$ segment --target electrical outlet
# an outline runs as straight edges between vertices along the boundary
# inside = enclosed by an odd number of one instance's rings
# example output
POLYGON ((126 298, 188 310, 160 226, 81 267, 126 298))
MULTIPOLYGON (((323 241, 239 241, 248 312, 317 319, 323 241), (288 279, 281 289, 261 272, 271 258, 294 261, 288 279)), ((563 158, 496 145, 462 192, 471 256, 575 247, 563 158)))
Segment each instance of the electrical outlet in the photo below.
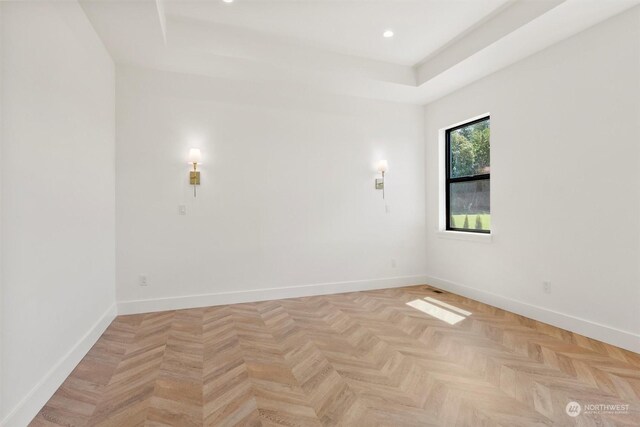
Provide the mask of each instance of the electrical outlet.
POLYGON ((181 215, 186 215, 186 206, 184 205, 179 205, 178 208, 178 214, 181 215))
POLYGON ((396 259, 391 259, 391 266, 392 268, 396 268, 397 266, 397 264, 396 259))
POLYGON ((548 294, 552 293, 551 292, 551 282, 547 281, 544 281, 543 284, 543 291, 548 294))
POLYGON ((146 275, 140 275, 138 280, 139 284, 139 286, 148 286, 148 282, 147 277, 146 275))

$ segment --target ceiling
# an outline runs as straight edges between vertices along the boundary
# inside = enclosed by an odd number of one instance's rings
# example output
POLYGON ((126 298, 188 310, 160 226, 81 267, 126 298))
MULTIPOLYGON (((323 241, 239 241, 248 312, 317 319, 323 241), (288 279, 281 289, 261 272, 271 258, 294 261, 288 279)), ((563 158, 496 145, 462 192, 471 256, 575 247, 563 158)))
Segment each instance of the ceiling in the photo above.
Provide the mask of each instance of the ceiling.
POLYGON ((165 1, 165 14, 206 21, 214 25, 222 25, 244 30, 256 35, 277 36, 303 46, 387 62, 411 66, 417 63, 506 4, 508 0, 406 0, 386 1, 364 0, 334 1, 328 0, 260 1, 236 0, 233 4, 220 1, 165 1), (381 34, 388 29, 394 30, 394 38, 384 38, 381 34))
POLYGON ((117 63, 206 76, 249 84, 308 91, 312 90, 405 103, 425 104, 511 64, 637 4, 639 0, 282 0, 234 0, 231 4, 220 0, 166 0, 110 1, 80 0, 85 13, 117 63), (384 30, 393 30, 394 37, 383 37, 384 30))

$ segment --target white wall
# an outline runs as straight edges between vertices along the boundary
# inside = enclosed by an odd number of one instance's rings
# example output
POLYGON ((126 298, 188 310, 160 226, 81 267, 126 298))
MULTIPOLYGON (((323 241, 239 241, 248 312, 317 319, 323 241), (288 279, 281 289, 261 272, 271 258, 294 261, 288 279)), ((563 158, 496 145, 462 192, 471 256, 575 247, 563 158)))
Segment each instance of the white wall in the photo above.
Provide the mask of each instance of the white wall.
POLYGON ((115 92, 113 63, 78 4, 74 2, 2 2, 2 88, 2 241, 2 382, 3 411, 0 418, 9 426, 24 426, 47 400, 112 318, 114 311, 114 259, 114 170, 115 92))
MULTIPOLYGON (((3 371, 3 339, 4 331, 2 314, 0 312, 0 424, 2 420, 4 412, 4 402, 3 379, 2 375, 3 371)), ((3 308, 3 279, 2 256, 3 249, 2 224, 2 174, 0 168, 0 308, 3 308)), ((3 68, 0 62, 0 166, 1 168, 3 159, 2 152, 2 114, 2 86, 3 82, 2 75, 2 70, 3 68)), ((2 16, 3 8, 2 3, 0 3, 0 58, 3 58, 3 38, 4 34, 2 29, 3 25, 3 20, 2 16)))
POLYGON ((426 110, 427 208, 427 267, 433 283, 482 300, 640 352, 640 188, 638 178, 640 157, 640 10, 635 8, 427 106, 426 110), (447 239, 438 234, 439 194, 438 129, 486 112, 491 112, 492 214, 493 242, 483 243, 447 239), (541 285, 544 280, 552 281, 552 294, 544 294, 541 285))
POLYGON ((279 88, 277 83, 258 84, 117 66, 117 181, 116 186, 117 260, 117 297, 123 312, 234 302, 246 299, 268 298, 378 286, 386 286, 423 280, 425 254, 424 157, 423 110, 419 107, 309 93, 291 93, 279 88), (203 149, 202 184, 195 199, 188 181, 187 153, 191 146, 203 149), (376 159, 387 158, 390 165, 387 183, 387 214, 381 192, 374 189, 376 159), (335 285, 262 292, 260 290, 328 283, 335 285), (139 275, 148 275, 148 287, 138 286, 139 275), (187 215, 178 216, 178 205, 186 205, 187 215), (126 302, 170 298, 149 303, 126 302), (175 297, 229 293, 181 299, 175 297))

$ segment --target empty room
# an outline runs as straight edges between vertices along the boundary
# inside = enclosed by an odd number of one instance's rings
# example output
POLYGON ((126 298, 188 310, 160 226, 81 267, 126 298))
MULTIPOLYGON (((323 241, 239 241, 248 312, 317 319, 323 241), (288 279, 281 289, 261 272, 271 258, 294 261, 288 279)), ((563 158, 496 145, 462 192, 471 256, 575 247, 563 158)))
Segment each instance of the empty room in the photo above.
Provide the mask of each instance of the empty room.
POLYGON ((640 0, 0 0, 0 427, 161 426, 640 426, 640 0))

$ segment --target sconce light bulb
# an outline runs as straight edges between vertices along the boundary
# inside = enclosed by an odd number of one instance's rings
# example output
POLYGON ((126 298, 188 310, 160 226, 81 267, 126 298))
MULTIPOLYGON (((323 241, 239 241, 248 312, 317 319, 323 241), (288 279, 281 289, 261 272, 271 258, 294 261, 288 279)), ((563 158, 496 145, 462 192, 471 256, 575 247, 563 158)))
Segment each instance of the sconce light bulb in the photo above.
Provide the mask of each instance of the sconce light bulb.
POLYGON ((201 153, 200 149, 196 148, 191 148, 189 152, 188 161, 190 163, 195 165, 201 163, 201 153))

